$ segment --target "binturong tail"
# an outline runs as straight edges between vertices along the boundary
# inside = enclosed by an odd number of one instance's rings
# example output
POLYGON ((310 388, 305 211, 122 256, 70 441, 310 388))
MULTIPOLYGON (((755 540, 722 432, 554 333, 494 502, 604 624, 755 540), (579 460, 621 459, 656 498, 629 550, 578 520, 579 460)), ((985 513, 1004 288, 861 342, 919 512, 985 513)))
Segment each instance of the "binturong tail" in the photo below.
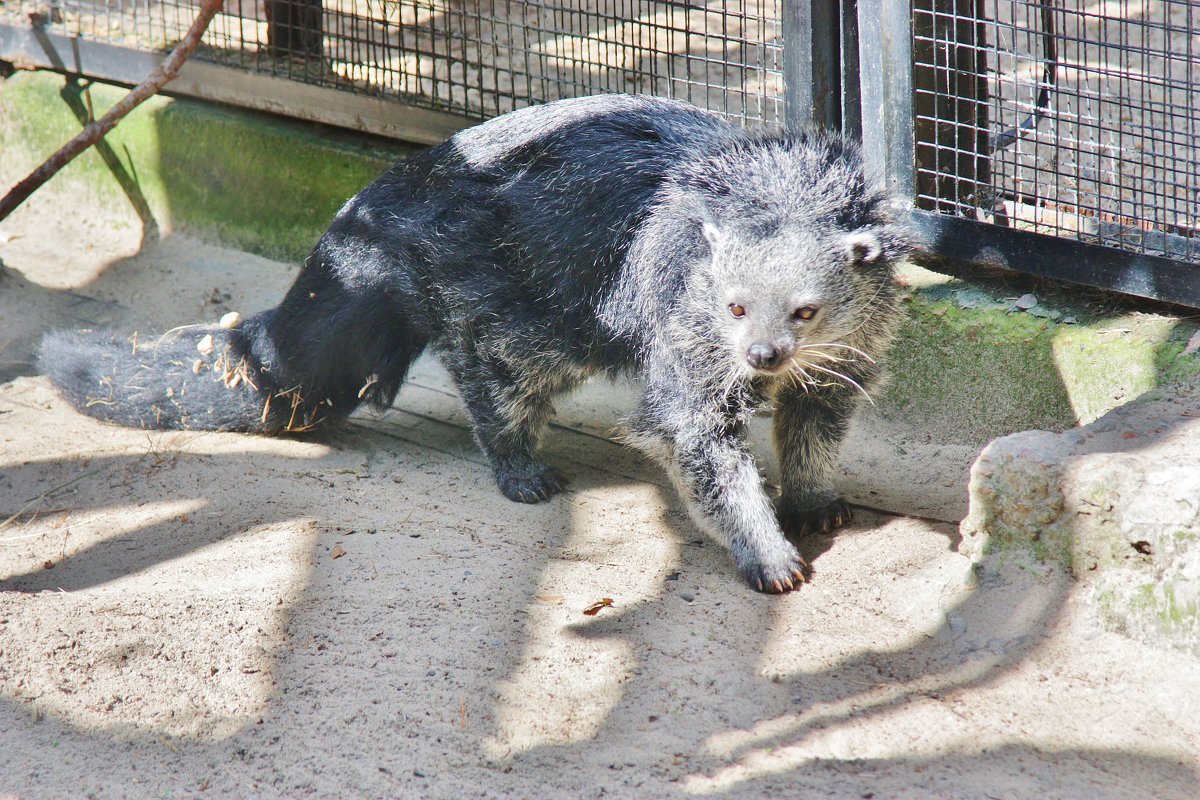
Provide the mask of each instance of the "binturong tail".
POLYGON ((391 404, 413 360, 423 351, 426 342, 397 314, 377 300, 350 301, 342 291, 328 290, 329 303, 310 302, 309 275, 294 288, 280 308, 258 314, 233 327, 187 326, 157 337, 132 337, 110 332, 53 332, 44 338, 38 364, 74 406, 93 417, 126 426, 157 429, 238 431, 271 434, 305 431, 346 416, 363 401, 384 409, 391 404))
POLYGON ((275 359, 265 329, 273 311, 251 318, 238 327, 188 326, 157 337, 128 336, 108 331, 59 331, 48 334, 42 344, 38 364, 76 408, 93 417, 131 427, 166 429, 194 429, 272 433, 306 429, 321 422, 319 403, 306 403, 299 390, 280 385, 269 370, 275 359))

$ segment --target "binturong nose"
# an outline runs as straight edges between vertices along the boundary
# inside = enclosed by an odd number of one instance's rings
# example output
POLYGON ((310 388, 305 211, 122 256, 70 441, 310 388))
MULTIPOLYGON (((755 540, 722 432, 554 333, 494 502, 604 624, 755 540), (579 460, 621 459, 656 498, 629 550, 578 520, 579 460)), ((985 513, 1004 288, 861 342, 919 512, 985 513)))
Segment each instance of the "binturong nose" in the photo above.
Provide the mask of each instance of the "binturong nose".
POLYGON ((772 369, 779 365, 782 359, 782 355, 779 349, 769 342, 761 341, 751 344, 748 349, 746 357, 749 364, 756 369, 772 369))

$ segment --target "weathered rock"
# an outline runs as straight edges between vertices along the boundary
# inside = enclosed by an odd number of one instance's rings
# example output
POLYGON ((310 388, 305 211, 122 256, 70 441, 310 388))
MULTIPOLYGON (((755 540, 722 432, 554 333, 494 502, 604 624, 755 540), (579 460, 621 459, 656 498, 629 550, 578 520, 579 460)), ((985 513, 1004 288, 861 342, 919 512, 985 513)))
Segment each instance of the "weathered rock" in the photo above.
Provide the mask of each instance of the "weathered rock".
POLYGON ((1056 561, 1090 584, 1087 595, 1104 625, 1144 641, 1169 645, 1200 654, 1200 381, 1163 388, 1112 411, 1091 424, 1059 434, 1032 430, 997 439, 985 449, 971 469, 969 513, 961 526, 963 551, 976 557, 1014 547, 1025 548, 1041 559, 1056 561))

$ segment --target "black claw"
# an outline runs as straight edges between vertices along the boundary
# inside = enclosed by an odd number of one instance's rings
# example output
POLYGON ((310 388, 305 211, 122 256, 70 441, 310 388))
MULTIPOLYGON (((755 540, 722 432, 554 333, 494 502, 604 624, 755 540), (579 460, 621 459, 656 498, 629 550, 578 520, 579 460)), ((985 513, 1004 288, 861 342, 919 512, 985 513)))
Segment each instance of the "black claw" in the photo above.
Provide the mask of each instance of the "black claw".
POLYGON ((754 564, 743 569, 742 573, 751 587, 762 593, 780 594, 796 590, 807 581, 807 567, 797 555, 780 564, 754 564), (798 568, 795 564, 802 564, 805 569, 798 568))
POLYGON ((502 493, 512 501, 530 504, 541 502, 548 500, 554 495, 564 490, 566 482, 565 478, 555 470, 549 470, 529 477, 520 477, 512 476, 501 478, 499 484, 502 493))
POLYGON ((801 512, 781 510, 779 514, 779 521, 785 533, 794 537, 801 537, 815 533, 825 535, 852 522, 852 514, 846 502, 839 498, 826 506, 801 512))

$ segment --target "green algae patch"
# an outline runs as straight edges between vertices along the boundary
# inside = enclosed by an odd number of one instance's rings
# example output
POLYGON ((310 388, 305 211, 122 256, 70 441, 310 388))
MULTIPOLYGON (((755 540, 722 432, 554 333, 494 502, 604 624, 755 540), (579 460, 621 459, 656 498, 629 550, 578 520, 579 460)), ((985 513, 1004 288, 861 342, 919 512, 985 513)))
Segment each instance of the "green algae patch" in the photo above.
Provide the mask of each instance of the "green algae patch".
POLYGON ((889 381, 877 399, 881 412, 891 420, 908 422, 931 442, 952 441, 981 447, 991 439, 1021 430, 1061 431, 1089 422, 1159 386, 1200 374, 1200 354, 1184 352, 1197 327, 1195 322, 1165 315, 1144 313, 1105 313, 1061 301, 1022 309, 1013 297, 1006 297, 989 287, 910 268, 900 273, 910 287, 905 297, 907 317, 887 363, 889 381))
POLYGON ((905 304, 909 312, 888 362, 890 380, 881 399, 887 416, 895 419, 910 418, 916 426, 936 431, 970 432, 956 439, 979 446, 996 437, 1024 429, 1062 430, 1076 424, 1069 396, 1055 368, 1052 348, 1056 323, 1023 314, 988 308, 962 308, 955 302, 914 292, 905 304))
MULTIPOLYGON (((307 254, 342 204, 396 161, 419 148, 340 132, 324 127, 198 101, 155 96, 127 115, 102 143, 77 157, 38 192, 82 193, 102 208, 112 208, 115 219, 133 208, 145 226, 171 227, 275 259, 298 262, 307 254)), ((108 84, 76 82, 50 72, 21 72, 0 83, 0 147, 5 155, 1 176, 8 184, 17 181, 80 131, 89 111, 97 118, 126 94, 126 89, 108 84)))
POLYGON ((1061 326, 1056 332, 1053 344, 1054 362, 1069 394, 1072 407, 1081 424, 1087 424, 1117 406, 1134 399, 1163 384, 1178 382, 1200 372, 1200 358, 1185 352, 1187 335, 1195 331, 1195 326, 1166 316, 1136 314, 1120 316, 1085 325, 1061 326))

